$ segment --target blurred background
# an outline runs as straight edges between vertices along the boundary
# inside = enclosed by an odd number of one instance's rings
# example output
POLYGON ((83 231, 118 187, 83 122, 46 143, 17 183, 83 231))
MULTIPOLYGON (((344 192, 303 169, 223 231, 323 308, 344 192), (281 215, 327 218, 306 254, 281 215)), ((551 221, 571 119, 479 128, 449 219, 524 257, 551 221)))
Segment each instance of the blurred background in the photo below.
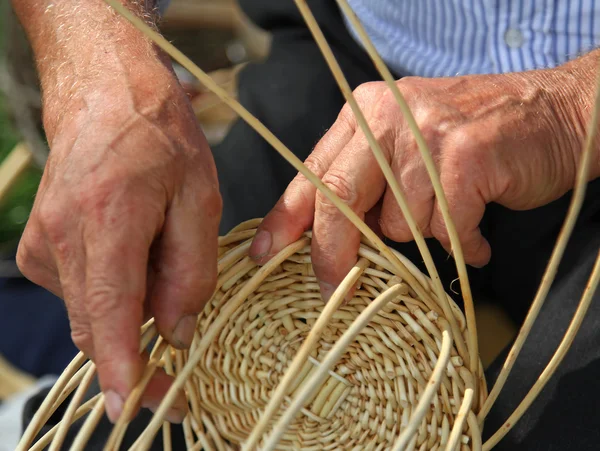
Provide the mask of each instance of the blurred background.
MULTIPOLYGON (((0 404, 11 396, 29 389, 42 377, 59 374, 76 352, 70 338, 66 312, 62 302, 44 290, 34 286, 20 275, 14 260, 17 245, 31 209, 48 151, 40 121, 40 98, 37 79, 29 48, 21 29, 10 10, 10 2, 0 1, 0 404)), ((262 60, 269 52, 270 37, 248 21, 237 6, 235 0, 173 0, 161 24, 162 33, 225 88, 235 97, 237 75, 245 64, 262 60)), ((184 69, 176 67, 177 74, 189 95, 200 124, 211 144, 219 143, 236 117, 230 109, 221 104, 215 96, 203 90, 184 69)), ((478 303, 478 315, 481 353, 484 365, 489 364, 516 331, 504 314, 491 305, 478 303)), ((4 436, 2 430, 2 417, 0 413, 0 437, 4 436)), ((4 449, 0 440, 0 451, 4 449)))

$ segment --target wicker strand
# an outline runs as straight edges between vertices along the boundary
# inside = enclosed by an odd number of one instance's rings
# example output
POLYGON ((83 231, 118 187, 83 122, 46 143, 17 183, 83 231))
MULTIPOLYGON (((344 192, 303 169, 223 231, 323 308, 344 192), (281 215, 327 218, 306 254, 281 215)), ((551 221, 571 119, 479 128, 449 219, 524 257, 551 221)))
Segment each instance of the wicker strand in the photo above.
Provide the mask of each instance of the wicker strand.
MULTIPOLYGON (((54 426, 32 446, 28 449, 31 451, 40 451, 46 448, 51 442, 60 427, 60 422, 54 426)), ((93 403, 98 400, 99 394, 82 405, 76 412, 73 418, 73 421, 76 421, 91 410, 93 407, 93 403)))
MULTIPOLYGON (((172 451, 171 434, 171 429, 169 421, 164 421, 162 429, 163 435, 163 451, 172 451)), ((164 367, 166 374, 170 376, 174 376, 174 371, 171 352, 165 352, 165 358, 164 367)))
POLYGON ((476 416, 472 411, 468 415, 467 421, 470 431, 470 436, 472 439, 472 451, 482 451, 482 439, 480 426, 478 420, 476 416))
POLYGON ((401 451, 405 449, 421 423, 423 418, 427 412, 432 400, 440 385, 442 380, 442 374, 449 360, 452 343, 451 336, 448 329, 444 329, 442 344, 439 357, 426 389, 421 398, 407 426, 401 433, 393 447, 393 451, 401 451))
POLYGON ((253 429, 248 439, 244 444, 243 449, 248 450, 253 450, 263 434, 269 425, 274 415, 282 404, 284 398, 295 379, 298 373, 305 364, 309 356, 335 312, 344 300, 348 292, 353 288, 368 264, 367 259, 361 258, 333 294, 319 318, 312 328, 310 333, 287 370, 268 403, 259 421, 253 429))
POLYGON ((460 439, 460 436, 469 412, 471 412, 471 408, 474 398, 474 392, 473 388, 467 388, 464 394, 464 398, 457 416, 453 427, 446 447, 446 451, 455 451, 457 446, 460 439))
POLYGON ((87 444, 95 428, 101 419, 105 411, 104 394, 100 394, 90 400, 91 401, 95 401, 95 405, 75 438, 71 447, 71 451, 81 451, 85 450, 87 444))
POLYGON ((168 346, 167 342, 161 337, 159 337, 153 351, 140 382, 137 384, 128 397, 125 403, 121 413, 108 439, 105 450, 118 450, 124 437, 128 423, 131 421, 134 412, 148 384, 155 373, 157 367, 158 361, 162 356, 168 346))
MULTIPOLYGON (((346 0, 336 0, 338 4, 358 34, 372 62, 392 93, 414 137, 423 160, 434 190, 444 222, 447 228, 459 277, 468 327, 468 334, 467 345, 469 352, 469 367, 475 374, 478 370, 478 358, 479 356, 474 303, 461 245, 453 220, 450 214, 447 200, 431 152, 405 99, 397 85, 393 76, 376 49, 359 19, 346 0)), ((431 269, 426 258, 425 260, 428 272, 436 284, 441 284, 437 270, 431 261, 431 269)), ((477 388, 475 388, 475 399, 477 399, 477 388)), ((459 338, 454 334, 455 341, 459 338)))
MULTIPOLYGON (((42 427, 62 402, 77 385, 74 381, 76 381, 78 377, 82 378, 85 373, 95 367, 92 362, 88 362, 81 368, 86 357, 80 352, 67 367, 56 382, 33 418, 16 448, 18 450, 24 450, 28 449, 31 443, 42 427), (70 387, 70 391, 66 390, 70 387)), ((140 352, 147 346, 150 341, 157 333, 153 318, 142 327, 142 334, 140 346, 140 352)))
POLYGON ((491 391, 478 416, 480 423, 484 420, 496 400, 506 381, 546 299, 547 295, 554 280, 560 263, 582 207, 587 188, 600 117, 600 66, 597 73, 594 106, 587 132, 586 141, 581 157, 571 201, 566 217, 536 295, 523 324, 513 344, 500 373, 491 391))
POLYGON ((478 359, 476 335, 474 341, 469 344, 475 347, 467 350, 458 326, 446 298, 444 289, 431 254, 423 236, 411 212, 404 194, 376 138, 358 104, 335 56, 305 0, 294 0, 310 30, 334 77, 344 97, 350 106, 358 123, 366 138, 377 162, 380 167, 409 227, 426 266, 430 276, 433 280, 438 300, 446 316, 450 321, 454 341, 458 347, 459 353, 465 360, 471 361, 474 366, 470 369, 476 372, 478 359), (474 360, 469 356, 474 355, 474 360))
POLYGON ((61 449, 68 432, 68 429, 77 410, 82 400, 92 381, 92 380, 96 373, 96 369, 94 365, 91 365, 85 374, 85 375, 77 389, 60 423, 60 426, 50 446, 49 451, 57 451, 61 449))
POLYGON ((81 367, 85 360, 84 354, 80 352, 71 362, 64 371, 54 385, 38 410, 33 417, 17 446, 16 451, 24 451, 28 449, 35 437, 39 432, 42 427, 47 421, 53 412, 50 410, 64 388, 77 370, 81 367))
POLYGON ((265 443, 263 447, 264 451, 268 451, 273 450, 289 424, 300 409, 305 403, 316 391, 327 376, 329 371, 350 343, 355 337, 367 324, 375 314, 396 296, 398 295, 401 289, 400 285, 396 285, 389 288, 367 306, 355 320, 350 327, 335 344, 329 353, 325 357, 317 371, 313 373, 311 378, 302 385, 300 390, 291 404, 285 410, 269 436, 265 439, 265 443))
POLYGON ((81 382, 90 369, 94 365, 92 361, 88 361, 76 372, 66 385, 52 406, 48 417, 50 417, 62 404, 78 386, 81 382))
POLYGON ((139 449, 144 451, 148 449, 168 409, 173 403, 178 390, 180 390, 185 382, 191 375, 195 366, 202 357, 209 344, 220 331, 228 317, 256 288, 272 270, 297 251, 307 245, 308 239, 302 239, 288 246, 281 251, 256 273, 248 283, 231 300, 219 317, 217 317, 211 326, 202 338, 201 342, 193 355, 190 355, 189 359, 185 366, 179 373, 150 422, 140 437, 139 449))
POLYGON ((584 319, 600 281, 600 252, 599 252, 591 275, 582 297, 575 314, 557 350, 548 364, 534 385, 517 408, 503 425, 499 429, 483 446, 483 451, 489 451, 510 431, 534 401, 553 375, 564 358, 572 343, 584 319))
POLYGON ((311 171, 261 122, 238 102, 230 97, 228 93, 217 85, 210 77, 174 46, 128 10, 116 0, 103 0, 108 4, 174 59, 191 73, 209 90, 218 96, 258 133, 285 159, 297 170, 301 173, 320 191, 345 215, 347 219, 355 225, 396 268, 401 275, 413 285, 419 296, 428 299, 432 298, 428 292, 417 284, 412 275, 396 257, 392 251, 382 241, 359 217, 349 206, 344 203, 311 171))

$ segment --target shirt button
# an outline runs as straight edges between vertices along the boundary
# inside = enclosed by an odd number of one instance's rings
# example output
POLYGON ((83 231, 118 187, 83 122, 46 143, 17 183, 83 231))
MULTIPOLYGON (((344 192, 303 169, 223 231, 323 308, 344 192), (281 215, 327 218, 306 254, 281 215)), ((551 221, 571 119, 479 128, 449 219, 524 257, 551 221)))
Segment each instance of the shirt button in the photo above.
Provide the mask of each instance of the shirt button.
POLYGON ((510 28, 505 32, 504 39, 508 47, 514 48, 518 48, 522 46, 524 41, 524 37, 522 32, 518 29, 514 28, 510 28))

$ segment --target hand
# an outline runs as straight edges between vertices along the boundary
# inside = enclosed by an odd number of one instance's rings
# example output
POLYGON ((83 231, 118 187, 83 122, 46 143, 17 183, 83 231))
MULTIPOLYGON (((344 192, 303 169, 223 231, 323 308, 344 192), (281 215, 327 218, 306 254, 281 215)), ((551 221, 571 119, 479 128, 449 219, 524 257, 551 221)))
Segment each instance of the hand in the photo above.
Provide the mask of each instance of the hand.
MULTIPOLYGON (((506 75, 474 76, 439 79, 405 78, 396 82, 413 112, 433 155, 465 255, 466 262, 479 268, 489 261, 492 249, 478 228, 487 203, 496 202, 513 209, 528 209, 543 205, 559 197, 573 186, 578 152, 582 146, 584 121, 574 115, 565 114, 577 101, 571 102, 564 88, 571 75, 545 71, 506 75)), ((324 195, 317 191, 302 175, 298 175, 263 222, 251 248, 251 255, 261 264, 312 227, 312 262, 326 300, 356 261, 360 236, 358 231, 324 195)), ((397 242, 406 242, 414 239, 350 108, 346 104, 335 123, 318 144, 305 163, 338 197, 369 223, 378 225, 384 235, 397 242)), ((354 93, 404 192, 411 210, 420 229, 426 237, 434 237, 450 252, 450 242, 434 192, 414 139, 391 92, 382 81, 362 85, 354 93)))
MULTIPOLYGON (((215 167, 210 150, 196 122, 186 97, 174 78, 166 80, 170 86, 164 89, 165 74, 161 73, 159 82, 148 75, 148 82, 125 88, 117 81, 85 91, 85 101, 75 101, 47 114, 51 152, 31 215, 18 250, 17 261, 22 272, 32 281, 43 286, 66 301, 74 343, 96 363, 102 389, 106 396, 108 416, 114 421, 122 411, 122 404, 142 374, 144 356, 139 356, 140 328, 144 319, 154 315, 159 332, 176 348, 187 348, 192 341, 197 315, 212 294, 216 280, 217 241, 221 204, 215 167)), ((141 405, 156 408, 171 381, 164 373, 159 373, 150 384, 141 405)), ((188 405, 181 398, 171 413, 171 421, 181 421, 188 405)))

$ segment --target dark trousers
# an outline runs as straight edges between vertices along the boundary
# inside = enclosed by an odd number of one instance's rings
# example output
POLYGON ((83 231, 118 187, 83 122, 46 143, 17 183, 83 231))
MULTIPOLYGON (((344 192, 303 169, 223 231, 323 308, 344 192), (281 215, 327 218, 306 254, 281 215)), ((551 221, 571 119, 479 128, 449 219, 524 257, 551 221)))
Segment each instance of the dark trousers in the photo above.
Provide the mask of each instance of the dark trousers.
MULTIPOLYGON (((281 139, 299 158, 305 159, 319 139, 335 120, 344 101, 310 33, 290 0, 242 0, 242 6, 256 23, 273 33, 272 52, 265 62, 248 66, 240 75, 239 95, 241 102, 281 139)), ((596 450, 600 440, 600 296, 597 294, 572 348, 554 377, 527 413, 496 449, 503 450, 596 450)), ((522 322, 538 286, 566 212, 571 196, 567 195, 552 204, 527 212, 514 212, 497 205, 489 205, 482 223, 482 230, 492 247, 492 260, 485 268, 469 271, 476 298, 490 299, 501 304, 515 321, 522 322)), ((578 303, 600 245, 600 180, 589 184, 586 202, 557 277, 545 305, 505 388, 485 425, 484 436, 493 433, 514 409, 540 374, 556 348, 578 303)), ((224 201, 222 234, 243 220, 266 215, 296 173, 262 138, 240 120, 233 127, 223 143, 214 149, 224 201)), ((334 1, 318 0, 309 2, 352 86, 379 79, 368 58, 347 32, 334 1)), ((434 240, 429 242, 447 292, 451 282, 456 277, 454 263, 434 240)), ((394 245, 418 265, 422 260, 413 244, 394 245)), ((502 356, 487 372, 488 385, 492 385, 502 363, 502 356)), ((132 432, 146 424, 146 415, 132 426, 132 432)), ((33 399, 25 421, 36 404, 33 399)))

